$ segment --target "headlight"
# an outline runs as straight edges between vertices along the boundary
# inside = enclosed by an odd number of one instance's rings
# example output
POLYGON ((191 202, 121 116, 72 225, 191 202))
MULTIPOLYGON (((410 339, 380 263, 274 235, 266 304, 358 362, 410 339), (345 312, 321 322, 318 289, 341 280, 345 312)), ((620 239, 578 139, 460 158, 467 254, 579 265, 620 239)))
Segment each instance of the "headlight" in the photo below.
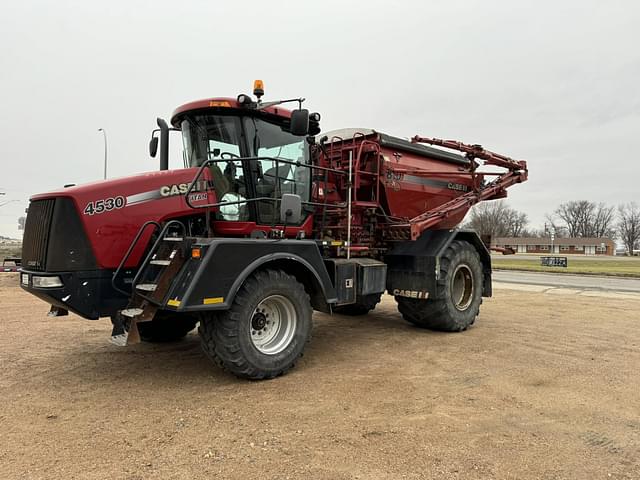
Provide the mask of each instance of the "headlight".
POLYGON ((37 276, 33 275, 32 278, 32 284, 34 288, 55 288, 64 286, 59 276, 37 276))
POLYGON ((29 282, 29 275, 27 274, 21 274, 21 284, 25 286, 28 286, 29 282))

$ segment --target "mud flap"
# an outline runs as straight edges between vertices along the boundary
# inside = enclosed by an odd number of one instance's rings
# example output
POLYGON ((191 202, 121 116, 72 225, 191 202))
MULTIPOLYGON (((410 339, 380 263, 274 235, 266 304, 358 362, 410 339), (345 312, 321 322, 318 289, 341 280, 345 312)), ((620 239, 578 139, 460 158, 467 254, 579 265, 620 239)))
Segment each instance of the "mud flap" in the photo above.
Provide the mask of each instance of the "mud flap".
POLYGON ((67 316, 69 312, 65 309, 55 306, 52 305, 50 310, 47 315, 48 316, 50 317, 67 316))
POLYGON ((116 314, 112 319, 113 328, 110 339, 111 343, 117 346, 123 347, 134 344, 140 343, 140 337, 137 325, 137 321, 134 319, 127 318, 120 314, 116 314))
POLYGON ((455 240, 466 241, 474 247, 480 256, 482 262, 484 279, 482 296, 490 297, 492 293, 491 284, 491 262, 490 255, 475 231, 471 231, 454 229, 452 230, 425 230, 417 240, 399 243, 385 256, 385 262, 388 266, 386 286, 389 293, 393 295, 419 299, 427 299, 441 298, 445 294, 437 288, 437 282, 440 271, 440 259, 450 244, 455 240))

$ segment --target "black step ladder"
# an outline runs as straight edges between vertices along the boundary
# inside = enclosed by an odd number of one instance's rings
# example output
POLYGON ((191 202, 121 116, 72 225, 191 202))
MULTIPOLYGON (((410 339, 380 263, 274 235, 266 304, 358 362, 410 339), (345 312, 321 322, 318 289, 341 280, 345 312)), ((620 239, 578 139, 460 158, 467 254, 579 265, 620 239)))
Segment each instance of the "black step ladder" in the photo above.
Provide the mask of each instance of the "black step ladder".
MULTIPOLYGON (((152 321, 157 310, 165 305, 168 301, 166 297, 176 277, 186 260, 186 253, 185 228, 182 223, 174 220, 167 223, 162 229, 157 239, 142 263, 133 280, 128 305, 115 316, 113 323, 113 329, 110 340, 115 345, 124 346, 141 342, 136 323, 152 321)), ((143 232, 150 224, 154 224, 156 228, 160 226, 155 222, 147 222, 140 230, 120 265, 123 267, 143 232)), ((120 268, 114 274, 114 280, 119 272, 120 268)))

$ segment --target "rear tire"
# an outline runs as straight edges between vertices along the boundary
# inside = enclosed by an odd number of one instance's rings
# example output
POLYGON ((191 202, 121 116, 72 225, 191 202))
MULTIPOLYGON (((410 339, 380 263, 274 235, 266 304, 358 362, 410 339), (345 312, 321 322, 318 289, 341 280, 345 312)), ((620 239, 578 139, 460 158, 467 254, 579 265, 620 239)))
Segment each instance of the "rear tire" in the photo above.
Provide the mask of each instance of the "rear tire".
POLYGON ((437 283, 438 291, 445 292, 443 298, 424 300, 395 296, 399 310, 405 320, 419 327, 442 331, 456 332, 465 330, 474 323, 482 302, 483 276, 482 264, 479 255, 473 246, 463 241, 453 241, 440 259, 440 274, 437 283))
POLYGON ((308 294, 294 276, 280 270, 262 270, 248 278, 238 292, 229 310, 221 312, 210 312, 202 316, 199 330, 203 349, 209 358, 226 370, 241 378, 254 379, 269 379, 283 374, 293 367, 298 358, 302 356, 305 345, 310 338, 312 326, 312 310, 308 294))
POLYGON ((350 316, 357 316, 364 315, 375 308, 377 304, 381 301, 381 293, 377 294, 372 294, 363 296, 358 298, 356 303, 348 305, 337 307, 333 310, 337 313, 350 316))
POLYGON ((136 323, 140 337, 143 342, 156 343, 170 342, 179 340, 183 338, 194 329, 198 321, 197 319, 190 316, 173 314, 161 312, 156 315, 152 321, 136 323))

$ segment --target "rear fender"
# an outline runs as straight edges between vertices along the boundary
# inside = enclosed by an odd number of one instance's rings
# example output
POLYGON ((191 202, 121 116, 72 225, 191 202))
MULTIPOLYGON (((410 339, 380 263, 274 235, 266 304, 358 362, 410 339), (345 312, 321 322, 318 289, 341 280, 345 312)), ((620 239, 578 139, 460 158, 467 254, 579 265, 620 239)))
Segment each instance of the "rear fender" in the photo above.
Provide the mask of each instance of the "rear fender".
POLYGON ((487 249, 475 231, 454 229, 452 230, 426 230, 417 240, 404 242, 396 246, 384 259, 388 266, 387 281, 387 289, 390 294, 419 298, 438 298, 443 293, 438 291, 437 284, 440 273, 440 260, 443 254, 453 241, 458 240, 464 241, 472 245, 479 255, 483 266, 483 296, 488 297, 492 296, 491 277, 491 258, 487 249))

